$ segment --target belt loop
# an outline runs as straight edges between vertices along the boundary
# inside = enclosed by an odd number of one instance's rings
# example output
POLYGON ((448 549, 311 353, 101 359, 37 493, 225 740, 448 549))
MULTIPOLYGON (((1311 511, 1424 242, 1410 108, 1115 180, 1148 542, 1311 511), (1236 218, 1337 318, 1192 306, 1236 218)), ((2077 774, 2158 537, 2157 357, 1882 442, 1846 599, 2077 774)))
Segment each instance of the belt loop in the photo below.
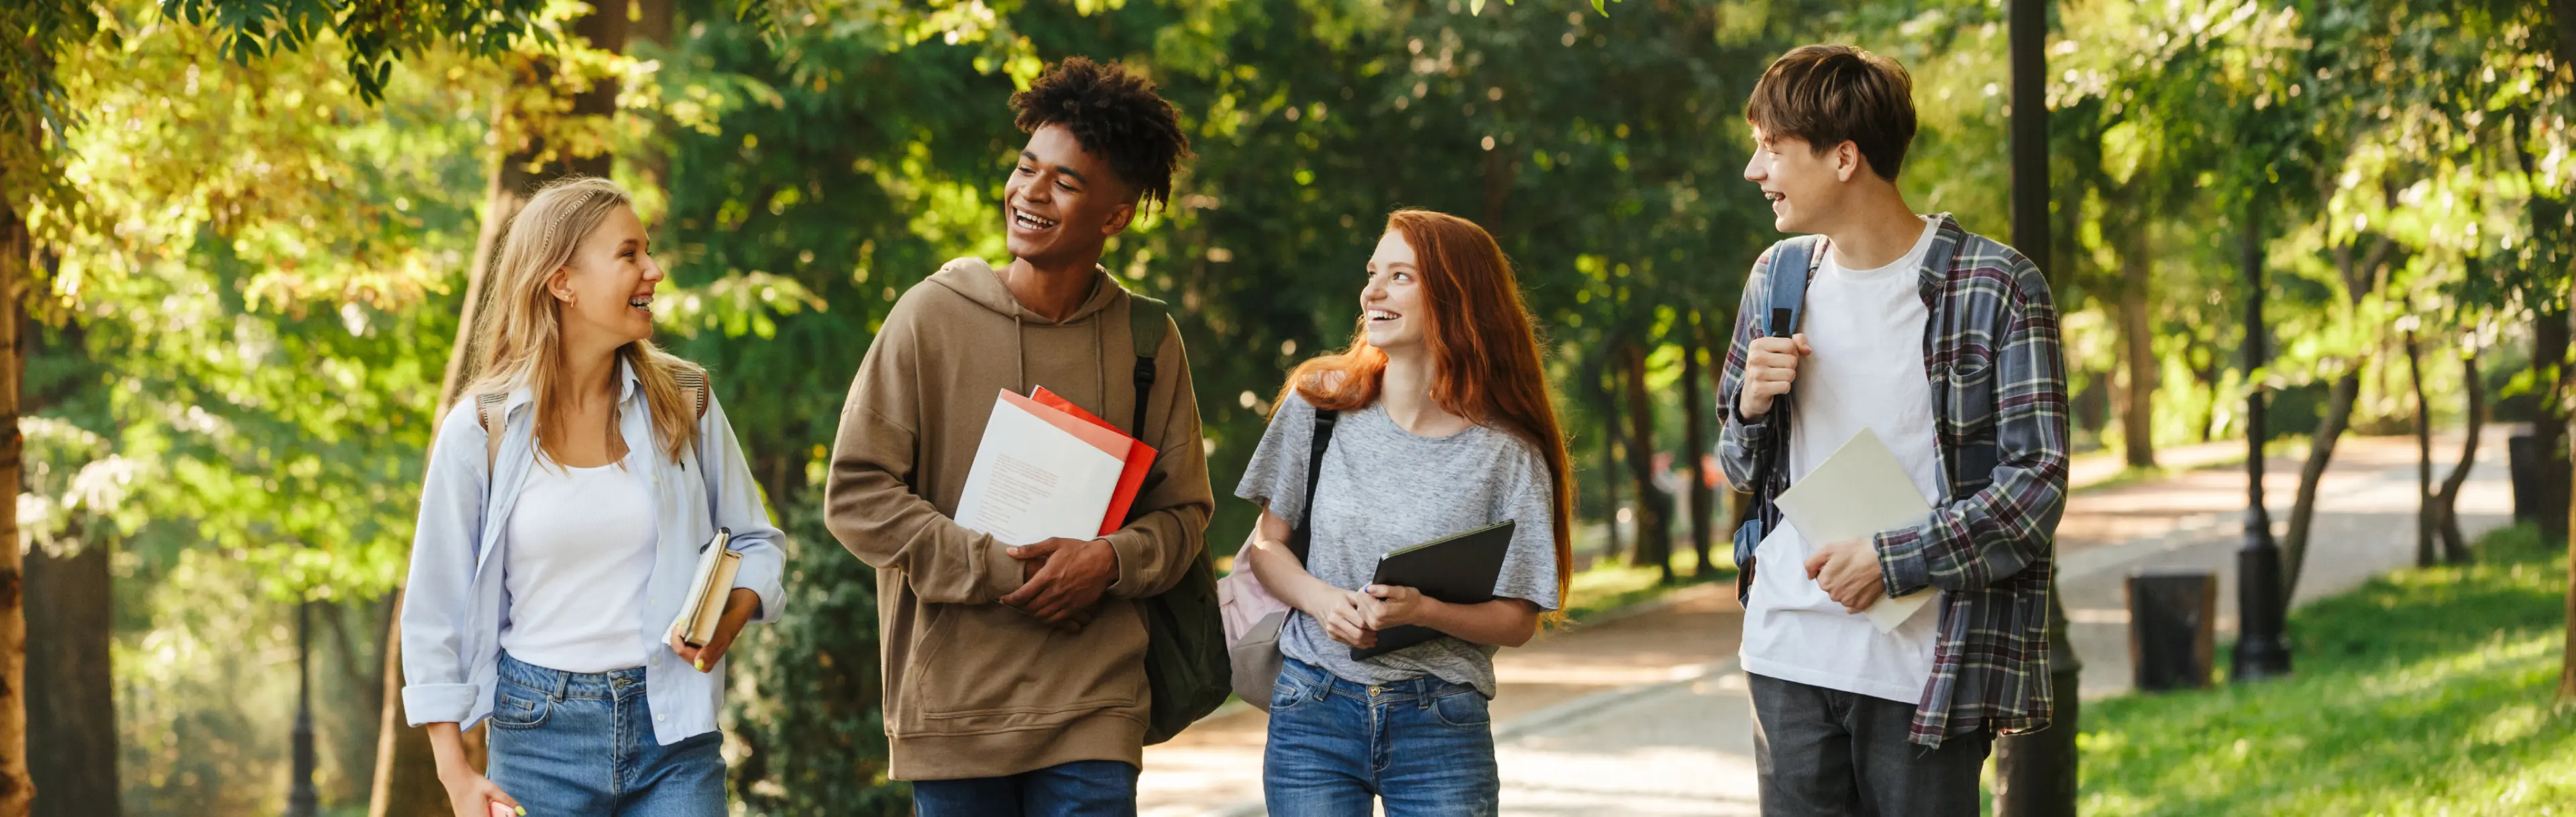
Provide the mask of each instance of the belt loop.
POLYGON ((550 699, 555 702, 561 702, 565 699, 571 673, 559 671, 553 671, 556 676, 556 684, 550 699))

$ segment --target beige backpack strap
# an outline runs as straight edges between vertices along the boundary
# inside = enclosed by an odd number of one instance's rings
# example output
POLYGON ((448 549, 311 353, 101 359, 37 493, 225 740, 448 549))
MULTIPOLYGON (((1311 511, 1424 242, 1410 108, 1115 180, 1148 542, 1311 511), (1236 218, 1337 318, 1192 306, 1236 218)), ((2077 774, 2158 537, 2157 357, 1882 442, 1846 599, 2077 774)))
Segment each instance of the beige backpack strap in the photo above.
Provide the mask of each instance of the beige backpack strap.
POLYGON ((504 393, 488 393, 477 396, 476 410, 479 423, 487 433, 486 449, 487 459, 487 474, 494 467, 506 429, 506 417, 501 415, 508 396, 504 393), (502 416, 502 423, 496 428, 495 416, 502 416))
POLYGON ((695 396, 696 417, 703 419, 710 405, 710 387, 709 380, 703 368, 691 364, 678 367, 673 373, 674 381, 679 388, 689 391, 695 396))

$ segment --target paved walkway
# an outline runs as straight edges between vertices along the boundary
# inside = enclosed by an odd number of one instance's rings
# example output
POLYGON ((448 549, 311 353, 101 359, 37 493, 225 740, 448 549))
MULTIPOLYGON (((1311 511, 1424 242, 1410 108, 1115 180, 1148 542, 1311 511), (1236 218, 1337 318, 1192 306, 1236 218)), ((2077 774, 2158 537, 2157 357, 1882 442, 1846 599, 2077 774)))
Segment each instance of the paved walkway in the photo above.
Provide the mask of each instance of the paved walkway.
MULTIPOLYGON (((1749 704, 1742 675, 1732 664, 1742 619, 1729 585, 1682 590, 1653 608, 1544 635, 1527 648, 1502 651, 1496 662, 1502 688, 1494 704, 1506 815, 1748 815, 1756 813, 1749 704)), ((2234 553, 2242 538, 2243 476, 2239 469, 2209 469, 2152 481, 2080 491, 2071 501, 2060 534, 2061 579, 2079 655, 2085 659, 2084 697, 2123 693, 2129 686, 2124 578, 2140 568, 2201 568, 2220 574, 2222 632, 2234 630, 2234 553)), ((2300 602, 2346 590, 2385 570, 2413 562, 2415 452, 2410 438, 2347 438, 2322 486, 2316 540, 2298 596, 2300 602)), ((1263 714, 1246 708, 1204 722, 1170 743, 1147 749, 1139 800, 1145 815, 1258 815, 1263 714)), ((2510 512, 2501 428, 2493 428, 2459 505, 2469 535, 2503 523, 2510 512)), ((2294 458, 2274 458, 2265 485, 2279 532, 2298 478, 2294 458)), ((2167 451, 2167 467, 2184 468, 2228 459, 2225 445, 2167 451)), ((2119 466, 2078 461, 2078 485, 2107 480, 2119 466)), ((2437 444, 2437 479, 2458 446, 2437 444)))

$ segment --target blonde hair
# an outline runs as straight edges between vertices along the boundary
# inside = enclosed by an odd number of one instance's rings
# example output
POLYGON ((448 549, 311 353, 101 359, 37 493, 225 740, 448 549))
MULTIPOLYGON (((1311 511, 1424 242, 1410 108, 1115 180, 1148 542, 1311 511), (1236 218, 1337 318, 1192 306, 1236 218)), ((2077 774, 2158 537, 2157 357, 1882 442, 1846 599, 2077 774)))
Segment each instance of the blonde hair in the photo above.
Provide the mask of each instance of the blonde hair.
MULTIPOLYGON (((467 394, 506 393, 522 386, 530 389, 537 410, 533 419, 538 446, 550 456, 557 456, 559 439, 544 423, 560 406, 562 303, 546 289, 553 274, 572 262, 577 246, 615 210, 630 205, 631 195, 609 180, 591 177, 571 177, 544 185, 510 220, 496 256, 487 273, 489 286, 468 359, 476 362, 478 373, 467 394)), ((694 365, 661 351, 647 339, 620 346, 615 355, 633 369, 648 403, 656 438, 675 463, 696 440, 696 395, 683 394, 674 373, 694 365)))

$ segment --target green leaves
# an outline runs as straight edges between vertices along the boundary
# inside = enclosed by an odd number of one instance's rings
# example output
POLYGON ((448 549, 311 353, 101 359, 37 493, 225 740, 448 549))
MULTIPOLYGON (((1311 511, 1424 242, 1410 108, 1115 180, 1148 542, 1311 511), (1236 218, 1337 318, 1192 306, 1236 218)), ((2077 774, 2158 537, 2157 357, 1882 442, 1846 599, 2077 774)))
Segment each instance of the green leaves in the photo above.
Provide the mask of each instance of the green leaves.
POLYGON ((346 45, 345 68, 365 103, 381 101, 395 62, 434 47, 454 47, 474 56, 493 57, 521 42, 546 43, 553 37, 539 18, 565 13, 545 0, 202 0, 160 0, 160 13, 166 18, 212 28, 222 43, 222 55, 242 66, 275 53, 300 51, 328 30, 346 45))

